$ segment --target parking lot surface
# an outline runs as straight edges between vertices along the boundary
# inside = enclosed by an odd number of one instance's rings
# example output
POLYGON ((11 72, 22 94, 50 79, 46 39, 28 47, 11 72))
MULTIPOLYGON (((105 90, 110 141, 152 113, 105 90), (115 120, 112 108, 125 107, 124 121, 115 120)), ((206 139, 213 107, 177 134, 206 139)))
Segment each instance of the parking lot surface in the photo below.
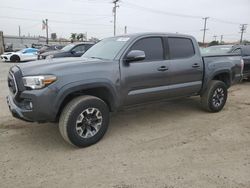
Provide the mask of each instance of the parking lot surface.
POLYGON ((224 110, 218 113, 208 113, 201 110, 198 97, 151 104, 122 111, 112 115, 111 122, 108 132, 100 142, 88 148, 79 149, 65 143, 58 131, 57 125, 49 123, 44 124, 28 123, 12 118, 6 104, 5 97, 8 93, 6 81, 8 69, 15 64, 0 62, 0 168, 0 187, 91 187, 104 187, 125 188, 144 187, 181 188, 200 187, 250 188, 250 82, 244 82, 230 88, 228 100, 224 110))

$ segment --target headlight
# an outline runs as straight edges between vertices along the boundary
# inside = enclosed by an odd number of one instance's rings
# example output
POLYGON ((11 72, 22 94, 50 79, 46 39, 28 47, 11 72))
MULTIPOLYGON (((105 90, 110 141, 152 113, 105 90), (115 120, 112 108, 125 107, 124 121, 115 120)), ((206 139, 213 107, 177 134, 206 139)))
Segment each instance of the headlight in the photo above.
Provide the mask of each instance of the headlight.
POLYGON ((50 55, 46 56, 46 59, 51 59, 55 56, 53 55, 50 55))
POLYGON ((22 80, 23 78, 23 83, 25 87, 32 89, 39 89, 43 88, 52 83, 55 81, 56 81, 56 76, 52 75, 41 75, 39 76, 31 76, 23 77, 22 80))

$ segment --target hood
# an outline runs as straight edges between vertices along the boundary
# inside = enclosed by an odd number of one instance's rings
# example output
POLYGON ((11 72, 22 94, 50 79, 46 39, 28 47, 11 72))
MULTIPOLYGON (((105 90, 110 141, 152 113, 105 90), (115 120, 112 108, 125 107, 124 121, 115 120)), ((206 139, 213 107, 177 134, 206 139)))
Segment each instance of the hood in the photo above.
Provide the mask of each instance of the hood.
POLYGON ((72 72, 78 70, 82 71, 88 67, 94 67, 98 65, 98 64, 102 64, 106 62, 106 61, 101 60, 97 59, 89 59, 78 57, 71 57, 67 58, 61 58, 51 59, 41 60, 30 62, 29 62, 22 64, 18 64, 17 66, 21 69, 23 76, 34 75, 53 74, 58 75, 62 75, 66 72, 72 72))
POLYGON ((63 53, 65 52, 61 50, 52 50, 54 51, 43 52, 45 53, 41 52, 41 55, 46 56, 58 54, 63 53))
POLYGON ((6 52, 1 55, 11 55, 17 52, 6 52))

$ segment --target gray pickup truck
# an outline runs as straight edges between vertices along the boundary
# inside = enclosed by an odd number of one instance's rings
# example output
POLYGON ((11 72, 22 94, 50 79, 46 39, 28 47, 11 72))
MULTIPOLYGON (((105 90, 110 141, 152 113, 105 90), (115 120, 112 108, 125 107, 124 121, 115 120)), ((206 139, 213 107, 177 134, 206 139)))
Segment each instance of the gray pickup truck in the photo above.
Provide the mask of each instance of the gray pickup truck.
POLYGON ((127 106, 153 101, 170 99, 179 97, 196 96, 201 96, 201 104, 205 110, 212 112, 219 112, 224 106, 227 99, 227 89, 234 83, 239 82, 242 78, 242 72, 244 64, 240 56, 232 55, 201 56, 197 41, 191 36, 177 34, 159 33, 143 33, 120 36, 104 39, 92 47, 81 58, 73 58, 51 59, 18 65, 11 68, 8 77, 8 84, 10 91, 7 101, 13 116, 23 120, 35 122, 59 122, 59 130, 65 140, 78 147, 85 147, 97 143, 104 135, 109 125, 109 113, 127 106))

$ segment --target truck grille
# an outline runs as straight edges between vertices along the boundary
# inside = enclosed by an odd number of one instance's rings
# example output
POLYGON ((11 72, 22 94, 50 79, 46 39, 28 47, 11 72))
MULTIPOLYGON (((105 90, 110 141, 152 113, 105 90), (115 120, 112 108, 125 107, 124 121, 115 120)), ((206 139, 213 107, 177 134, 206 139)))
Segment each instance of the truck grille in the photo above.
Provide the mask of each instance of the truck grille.
POLYGON ((16 81, 14 76, 13 73, 9 72, 8 79, 8 86, 10 91, 15 95, 16 95, 18 91, 16 81))

